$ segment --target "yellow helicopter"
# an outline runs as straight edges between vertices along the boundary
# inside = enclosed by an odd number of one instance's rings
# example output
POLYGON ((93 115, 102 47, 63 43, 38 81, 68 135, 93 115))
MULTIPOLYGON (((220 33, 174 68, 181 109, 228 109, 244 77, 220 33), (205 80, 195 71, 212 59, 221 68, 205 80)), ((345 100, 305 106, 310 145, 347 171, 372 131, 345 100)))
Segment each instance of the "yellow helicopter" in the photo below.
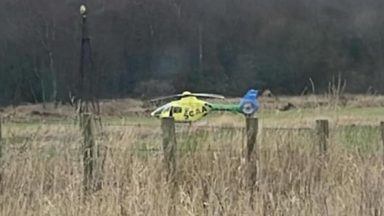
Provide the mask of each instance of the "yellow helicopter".
POLYGON ((239 104, 232 104, 210 103, 198 98, 207 98, 224 99, 225 97, 221 95, 214 94, 198 93, 193 93, 186 91, 181 94, 172 95, 164 97, 153 99, 149 102, 161 101, 169 99, 177 99, 159 107, 151 113, 151 117, 152 116, 159 118, 173 117, 175 122, 185 123, 189 123, 197 121, 201 119, 213 111, 226 111, 244 114, 246 116, 252 116, 258 111, 259 107, 258 94, 258 90, 250 89, 241 100, 239 104))

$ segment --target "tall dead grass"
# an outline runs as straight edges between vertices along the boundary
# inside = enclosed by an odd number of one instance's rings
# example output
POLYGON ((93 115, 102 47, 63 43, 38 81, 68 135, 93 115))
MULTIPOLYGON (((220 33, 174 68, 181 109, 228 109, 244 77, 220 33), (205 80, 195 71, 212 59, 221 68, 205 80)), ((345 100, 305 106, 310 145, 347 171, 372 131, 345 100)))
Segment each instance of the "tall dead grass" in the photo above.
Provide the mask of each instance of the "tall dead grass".
MULTIPOLYGON (((82 140, 75 127, 63 126, 42 126, 31 130, 6 131, 7 141, 2 166, 3 174, 0 199, 0 215, 95 215, 215 215, 383 215, 383 165, 382 156, 380 152, 362 153, 358 147, 350 148, 342 144, 336 133, 331 135, 329 153, 324 157, 319 156, 311 132, 301 132, 286 130, 263 130, 258 138, 260 161, 252 192, 247 185, 246 164, 243 158, 244 138, 243 131, 230 129, 221 130, 213 129, 208 131, 199 129, 185 132, 185 128, 179 128, 176 185, 168 181, 161 150, 160 129, 134 128, 124 128, 107 130, 106 135, 98 141, 108 147, 105 164, 103 189, 85 198, 82 192, 82 164, 79 149, 82 140)), ((368 145, 381 146, 378 138, 368 145)))

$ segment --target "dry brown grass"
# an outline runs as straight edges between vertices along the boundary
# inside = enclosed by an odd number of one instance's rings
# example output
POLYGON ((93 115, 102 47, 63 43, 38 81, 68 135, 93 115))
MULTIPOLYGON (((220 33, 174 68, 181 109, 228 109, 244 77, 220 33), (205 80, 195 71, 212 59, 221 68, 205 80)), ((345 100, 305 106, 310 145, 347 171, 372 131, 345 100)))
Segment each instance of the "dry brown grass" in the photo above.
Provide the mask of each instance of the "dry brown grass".
MULTIPOLYGON (((353 95, 343 94, 342 96, 338 97, 336 102, 331 96, 327 95, 286 96, 272 97, 260 97, 261 111, 271 112, 277 111, 289 103, 295 106, 294 110, 309 109, 313 109, 332 110, 345 107, 352 108, 384 107, 384 96, 374 95, 353 95)), ((69 105, 60 105, 55 109, 53 104, 47 104, 46 109, 43 109, 41 104, 27 104, 22 106, 0 108, 0 113, 4 118, 19 121, 19 120, 26 121, 32 119, 42 119, 51 118, 64 119, 73 118, 74 114, 74 108, 69 105)), ((128 99, 104 100, 100 101, 101 114, 105 117, 111 118, 138 117, 149 116, 150 111, 154 110, 156 106, 147 104, 143 101, 126 98, 128 99)), ((227 103, 239 103, 240 98, 231 98, 224 100, 212 100, 212 102, 227 103)))
MULTIPOLYGON (((346 146, 335 131, 330 137, 330 149, 327 157, 322 158, 318 155, 311 132, 302 132, 286 130, 261 130, 258 138, 260 159, 258 173, 254 180, 253 191, 247 186, 247 169, 242 154, 245 142, 243 131, 228 129, 189 129, 179 127, 176 186, 167 181, 161 149, 160 128, 115 127, 104 128, 105 134, 98 142, 108 147, 105 165, 103 189, 85 198, 82 192, 82 166, 79 150, 81 143, 80 134, 75 126, 44 125, 27 129, 13 128, 6 124, 5 133, 7 140, 4 156, 2 162, 3 177, 1 185, 0 206, 0 215, 123 215, 304 215, 382 215, 384 203, 383 197, 383 164, 381 151, 362 152, 359 146, 351 148, 346 146)), ((379 137, 367 143, 372 149, 381 148, 379 137)))

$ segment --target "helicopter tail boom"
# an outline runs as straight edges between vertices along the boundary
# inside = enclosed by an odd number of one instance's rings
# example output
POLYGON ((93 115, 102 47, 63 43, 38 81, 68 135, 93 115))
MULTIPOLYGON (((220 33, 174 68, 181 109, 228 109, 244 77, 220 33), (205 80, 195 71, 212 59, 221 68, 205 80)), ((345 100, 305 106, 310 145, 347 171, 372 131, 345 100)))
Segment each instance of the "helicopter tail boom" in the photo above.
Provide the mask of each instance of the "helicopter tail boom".
POLYGON ((210 104, 212 109, 212 111, 220 111, 237 112, 237 113, 241 112, 240 106, 237 104, 210 104))
POLYGON ((241 113, 247 116, 251 116, 256 112, 258 111, 259 107, 258 95, 258 91, 253 89, 250 89, 241 100, 239 104, 211 104, 213 112, 214 111, 225 111, 241 113))

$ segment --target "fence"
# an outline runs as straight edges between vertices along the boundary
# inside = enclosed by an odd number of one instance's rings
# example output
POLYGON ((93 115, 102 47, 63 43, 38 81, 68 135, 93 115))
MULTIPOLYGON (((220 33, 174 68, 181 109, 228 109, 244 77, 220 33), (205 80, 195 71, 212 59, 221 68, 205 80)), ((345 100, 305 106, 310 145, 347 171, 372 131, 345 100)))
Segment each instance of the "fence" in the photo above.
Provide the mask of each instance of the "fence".
MULTIPOLYGON (((246 147, 244 157, 247 163, 247 179, 249 179, 249 186, 253 185, 257 178, 257 172, 259 160, 258 151, 257 138, 259 126, 259 122, 257 118, 246 118, 246 147)), ((161 126, 163 136, 163 140, 164 158, 166 164, 167 164, 169 175, 174 175, 177 160, 175 155, 177 147, 176 135, 175 128, 175 123, 173 118, 163 118, 161 126)), ((316 137, 316 142, 317 148, 319 152, 320 157, 324 159, 326 155, 329 148, 329 121, 324 119, 316 120, 316 126, 313 130, 316 137)), ((384 122, 381 122, 380 125, 381 141, 383 146, 383 165, 384 163, 384 122)), ((319 169, 318 178, 321 175, 319 169)))
MULTIPOLYGON (((235 128, 245 132, 246 143, 243 155, 246 162, 246 177, 250 190, 254 190, 253 186, 259 175, 258 170, 260 164, 259 155, 259 146, 257 142, 259 133, 258 132, 261 127, 257 118, 246 118, 245 124, 245 128, 235 128)), ((174 120, 171 118, 166 118, 161 120, 162 144, 162 151, 164 155, 164 159, 168 172, 168 179, 172 182, 177 171, 177 152, 178 148, 177 143, 177 134, 174 120)), ((96 170, 91 162, 93 162, 97 159, 91 157, 100 157, 97 150, 92 150, 94 145, 93 140, 95 135, 92 131, 92 123, 83 124, 82 132, 84 139, 84 144, 83 149, 79 147, 84 155, 84 186, 91 184, 89 179, 98 175, 91 170, 96 170)), ((316 121, 316 126, 313 128, 302 128, 297 130, 311 130, 316 137, 316 148, 320 155, 326 155, 329 150, 329 136, 330 132, 328 120, 321 119, 316 121)), ((6 152, 3 152, 4 138, 2 121, 0 118, 0 158, 6 152)), ((381 136, 380 138, 383 145, 383 165, 384 163, 384 122, 380 122, 379 129, 381 136)), ((287 128, 266 128, 269 130, 287 130, 287 128)), ((221 130, 219 127, 215 129, 221 130)))
MULTIPOLYGON (((261 127, 257 118, 247 118, 245 122, 245 127, 228 127, 206 126, 198 126, 199 130, 202 130, 210 132, 220 130, 239 130, 246 132, 245 138, 247 139, 248 152, 246 157, 249 158, 253 151, 257 151, 257 147, 256 142, 258 134, 257 132, 260 127, 265 131, 296 131, 311 132, 316 135, 317 142, 316 140, 317 147, 320 152, 327 152, 328 148, 328 144, 327 141, 329 137, 329 124, 328 120, 316 120, 316 124, 315 128, 271 128, 261 127)), ((171 133, 172 137, 176 136, 177 132, 175 125, 172 119, 163 119, 163 121, 167 121, 167 124, 162 122, 161 131, 163 135, 169 133, 171 133), (168 130, 172 132, 166 132, 164 132, 168 130)), ((121 128, 130 127, 148 127, 139 124, 109 124, 102 124, 104 125, 113 127, 115 126, 121 128)), ((5 122, 4 120, 0 120, 0 157, 2 153, 4 142, 1 142, 4 138, 4 134, 2 129, 4 129, 4 125, 1 124, 5 122)), ((378 124, 381 135, 380 139, 384 141, 384 121, 378 124)), ((75 124, 67 123, 60 123, 60 124, 72 127, 75 124)), ((10 123, 14 124, 21 123, 23 122, 14 122, 8 121, 5 123, 10 123)), ((83 135, 87 135, 87 130, 82 130, 83 135)), ((156 134, 160 135, 160 131, 156 130, 156 134)), ((53 125, 59 122, 52 122, 53 125)), ((147 126, 152 129, 154 126, 147 126)), ((114 134, 114 129, 110 132, 114 134)), ((336 131, 336 128, 331 129, 336 131)), ((151 130, 151 133, 154 133, 153 130, 151 130)), ((176 137, 175 140, 175 146, 176 144, 176 137)), ((90 123, 85 125, 91 125, 90 123)), ((175 150, 171 152, 175 152, 175 150)), ((89 138, 85 139, 88 140, 89 138)), ((383 160, 384 163, 384 157, 383 160)))

